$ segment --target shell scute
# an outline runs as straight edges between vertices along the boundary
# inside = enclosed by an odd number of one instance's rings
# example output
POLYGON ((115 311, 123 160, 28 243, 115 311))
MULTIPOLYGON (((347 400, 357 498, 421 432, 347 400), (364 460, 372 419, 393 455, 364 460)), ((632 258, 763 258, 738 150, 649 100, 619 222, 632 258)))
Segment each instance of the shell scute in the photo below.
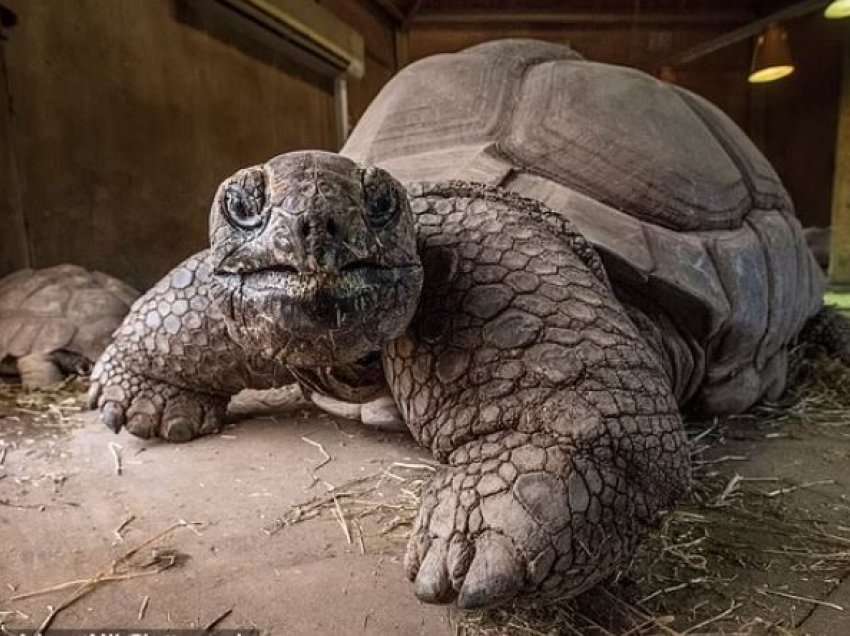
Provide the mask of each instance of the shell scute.
POLYGON ((83 355, 92 361, 99 356, 113 331, 120 323, 139 294, 126 284, 99 272, 91 273, 79 266, 66 264, 37 270, 27 269, 18 271, 0 280, 0 361, 10 356, 15 358, 34 353, 46 353, 62 349, 83 355))

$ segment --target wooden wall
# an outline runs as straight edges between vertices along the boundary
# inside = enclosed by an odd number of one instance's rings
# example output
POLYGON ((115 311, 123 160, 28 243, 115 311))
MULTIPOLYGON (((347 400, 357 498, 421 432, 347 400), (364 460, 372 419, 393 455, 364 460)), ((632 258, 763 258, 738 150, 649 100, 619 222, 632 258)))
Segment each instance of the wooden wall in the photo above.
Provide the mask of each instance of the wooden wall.
POLYGON ((371 101, 396 71, 398 67, 395 52, 395 25, 391 18, 370 0, 319 0, 319 2, 343 21, 357 29, 364 38, 366 49, 365 72, 364 77, 359 80, 352 79, 348 80, 350 122, 353 127, 371 101))
POLYGON ((754 98, 754 126, 762 127, 753 131, 755 138, 784 181, 795 203, 798 214, 805 225, 827 226, 830 222, 839 98, 840 94, 842 42, 850 38, 850 20, 826 20, 818 13, 787 23, 789 38, 796 69, 792 75, 774 83, 751 87, 754 98))
POLYGON ((9 88, 6 66, 4 41, 0 29, 0 223, 2 227, 0 234, 0 276, 27 264, 29 260, 26 232, 18 189, 15 158, 13 151, 9 88))
MULTIPOLYGON (((144 288, 184 257, 206 246, 208 206, 218 182, 238 168, 296 148, 336 148, 332 87, 327 79, 310 74, 294 62, 234 38, 225 40, 194 19, 181 0, 76 0, 72 3, 47 0, 2 0, 19 17, 3 47, 9 95, 0 94, 8 121, 0 120, 0 139, 11 154, 0 158, 3 190, 0 212, 4 225, 17 214, 7 194, 17 189, 26 231, 26 247, 4 229, 0 275, 25 264, 24 252, 30 251, 30 265, 41 267, 69 261, 108 272, 144 288), (18 170, 9 169, 10 158, 18 170)), ((353 102, 358 109, 365 99, 355 91, 353 102)))

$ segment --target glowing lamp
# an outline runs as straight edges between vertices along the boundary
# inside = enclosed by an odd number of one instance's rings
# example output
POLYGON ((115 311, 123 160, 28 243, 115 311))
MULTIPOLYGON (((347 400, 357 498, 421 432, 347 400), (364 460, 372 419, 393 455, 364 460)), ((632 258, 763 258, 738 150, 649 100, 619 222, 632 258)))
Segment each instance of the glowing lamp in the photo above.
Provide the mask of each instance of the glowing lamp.
POLYGON ((826 7, 824 13, 825 17, 831 19, 837 19, 850 17, 850 0, 835 0, 826 7))
POLYGON ((774 81, 789 75, 794 71, 794 67, 788 42, 787 33, 780 25, 774 23, 768 26, 764 33, 758 36, 752 62, 750 75, 748 81, 752 83, 761 83, 774 81))

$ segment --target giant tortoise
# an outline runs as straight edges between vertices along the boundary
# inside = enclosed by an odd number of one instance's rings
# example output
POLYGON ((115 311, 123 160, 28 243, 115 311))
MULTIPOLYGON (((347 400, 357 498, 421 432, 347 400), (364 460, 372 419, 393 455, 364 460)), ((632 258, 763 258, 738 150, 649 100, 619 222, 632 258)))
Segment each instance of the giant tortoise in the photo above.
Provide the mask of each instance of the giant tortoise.
POLYGON ((210 213, 210 248, 181 263, 138 303, 94 369, 91 400, 110 429, 180 441, 218 430, 227 398, 245 387, 264 388, 295 382, 343 401, 369 395, 369 386, 386 383, 412 435, 444 464, 427 487, 404 565, 420 599, 476 607, 523 594, 577 594, 612 574, 630 558, 642 533, 689 488, 689 454, 680 414, 684 410, 710 414, 738 412, 783 392, 789 347, 808 323, 816 336, 847 356, 847 332, 837 315, 822 312, 823 277, 807 249, 789 197, 769 164, 731 120, 702 98, 635 70, 585 61, 567 47, 526 40, 505 40, 419 61, 400 72, 375 99, 340 154, 314 151, 288 153, 239 171, 219 186, 210 213))
POLYGON ((0 279, 0 370, 20 376, 23 385, 29 387, 45 386, 59 381, 68 373, 87 374, 110 340, 112 333, 121 323, 139 293, 122 281, 98 271, 89 271, 77 265, 64 264, 41 269, 22 269, 0 279))

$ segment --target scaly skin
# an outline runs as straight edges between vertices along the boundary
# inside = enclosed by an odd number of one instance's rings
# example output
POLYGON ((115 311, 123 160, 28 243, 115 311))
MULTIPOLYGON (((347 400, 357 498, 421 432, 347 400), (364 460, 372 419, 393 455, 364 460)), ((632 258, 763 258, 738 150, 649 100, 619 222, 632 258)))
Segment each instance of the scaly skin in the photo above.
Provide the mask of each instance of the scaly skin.
POLYGON ((457 596, 460 607, 480 607, 521 593, 576 594, 614 573, 633 552, 640 536, 689 486, 689 458, 676 401, 660 363, 617 302, 581 236, 536 203, 490 189, 460 183, 415 190, 411 206, 418 214, 427 285, 411 330, 385 350, 385 367, 394 396, 414 436, 447 463, 428 486, 406 555, 406 571, 422 601, 445 602, 457 596))
POLYGON ((184 441, 219 430, 228 399, 243 388, 270 388, 293 383, 294 379, 286 365, 261 351, 247 352, 230 336, 226 319, 235 291, 213 275, 212 255, 206 250, 187 259, 136 302, 126 320, 116 332, 114 340, 95 365, 89 397, 90 405, 101 409, 105 423, 117 433, 124 425, 129 432, 142 438, 159 437, 171 441, 184 441))
POLYGON ((356 367, 365 352, 383 349, 383 368, 398 407, 415 438, 445 463, 428 486, 406 556, 406 568, 420 599, 474 607, 529 593, 576 594, 614 573, 632 554, 643 531, 689 487, 689 457, 675 398, 662 365, 613 294, 597 254, 578 232, 542 205, 495 189, 461 183, 414 187, 389 210, 384 193, 396 196, 402 187, 385 174, 364 172, 348 160, 318 152, 278 157, 261 168, 240 171, 220 188, 211 217, 212 250, 184 263, 138 302, 94 372, 93 398, 115 431, 125 422, 132 433, 180 440, 215 429, 228 394, 246 386, 267 386, 291 381, 294 375, 318 389, 346 380, 348 374, 323 371, 289 374, 289 368, 356 367), (242 231, 219 211, 230 200, 250 224, 242 231), (352 275, 367 284, 352 300, 328 301, 351 289, 352 275), (414 214, 420 247, 413 240, 414 214), (253 224, 261 209, 267 220, 253 224))

